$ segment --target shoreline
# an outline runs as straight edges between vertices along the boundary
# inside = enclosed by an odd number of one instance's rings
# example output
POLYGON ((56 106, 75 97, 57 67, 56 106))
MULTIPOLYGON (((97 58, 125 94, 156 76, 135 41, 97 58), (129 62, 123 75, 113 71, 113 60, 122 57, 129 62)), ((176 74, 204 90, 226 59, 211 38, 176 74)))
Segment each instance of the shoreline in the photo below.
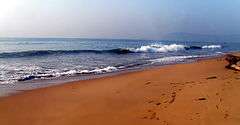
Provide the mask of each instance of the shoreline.
MULTIPOLYGON (((227 54, 223 54, 219 55, 206 57, 201 57, 183 62, 177 62, 168 64, 158 65, 150 65, 136 68, 130 69, 125 69, 123 70, 106 73, 100 74, 94 74, 79 76, 78 75, 74 76, 62 76, 58 78, 58 77, 51 79, 39 79, 26 81, 20 82, 14 85, 8 84, 2 84, 2 86, 5 86, 5 93, 3 88, 1 92, 1 87, 0 90, 0 98, 5 97, 14 96, 12 95, 20 94, 25 91, 29 91, 38 89, 51 87, 53 86, 57 86, 74 82, 79 82, 84 81, 93 80, 101 78, 116 76, 124 74, 132 73, 137 72, 141 72, 141 71, 157 69, 167 66, 169 66, 181 64, 189 64, 204 60, 220 58, 226 55, 227 54), (13 86, 13 88, 11 87, 7 87, 9 86, 13 86)), ((239 53, 237 52, 229 52, 232 53, 239 53)))
POLYGON ((240 123, 239 118, 240 107, 238 99, 240 95, 239 89, 240 89, 239 81, 240 77, 238 72, 231 70, 225 69, 226 62, 223 57, 215 57, 217 58, 205 59, 191 63, 178 64, 161 66, 160 68, 151 68, 133 72, 120 74, 89 80, 78 81, 32 90, 25 91, 11 96, 0 98, 0 124, 16 125, 29 124, 38 125, 42 124, 49 125, 82 124, 89 124, 93 125, 102 124, 114 124, 119 125, 124 124, 129 125, 133 124, 146 125, 152 125, 159 124, 165 125, 169 124, 173 125, 186 124, 206 124, 221 125, 225 124, 234 125, 240 123))

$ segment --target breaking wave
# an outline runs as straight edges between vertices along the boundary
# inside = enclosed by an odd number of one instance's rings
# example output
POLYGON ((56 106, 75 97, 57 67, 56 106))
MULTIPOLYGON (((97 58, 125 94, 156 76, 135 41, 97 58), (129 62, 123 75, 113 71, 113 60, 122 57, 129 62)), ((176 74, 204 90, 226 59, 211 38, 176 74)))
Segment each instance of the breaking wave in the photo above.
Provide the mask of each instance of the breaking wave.
POLYGON ((70 76, 80 74, 99 74, 113 72, 118 70, 118 68, 113 66, 107 66, 109 67, 101 68, 96 68, 92 70, 71 70, 60 72, 44 73, 46 74, 42 73, 41 73, 33 75, 29 75, 23 76, 16 81, 25 81, 37 79, 42 79, 46 78, 44 79, 50 78, 64 76, 70 76))
POLYGON ((6 52, 0 53, 0 58, 18 58, 25 57, 44 56, 49 55, 68 54, 75 54, 86 53, 105 54, 107 53, 112 54, 120 54, 139 53, 162 53, 171 52, 188 50, 207 49, 219 49, 223 46, 219 45, 214 45, 196 46, 189 46, 178 44, 162 45, 164 44, 154 44, 150 45, 142 46, 138 48, 121 48, 106 50, 35 50, 31 51, 13 52, 6 52))
POLYGON ((107 53, 120 54, 133 53, 133 52, 127 49, 120 49, 122 48, 118 49, 104 50, 41 50, 37 51, 37 50, 30 51, 14 52, 4 53, 0 53, 0 58, 18 58, 25 57, 42 56, 50 55, 67 54, 71 54, 88 53, 93 53, 98 54, 107 53))
POLYGON ((160 52, 162 53, 174 51, 184 50, 185 48, 185 46, 183 45, 173 44, 167 45, 156 44, 152 45, 142 46, 139 48, 133 49, 129 49, 132 50, 134 52, 160 52))

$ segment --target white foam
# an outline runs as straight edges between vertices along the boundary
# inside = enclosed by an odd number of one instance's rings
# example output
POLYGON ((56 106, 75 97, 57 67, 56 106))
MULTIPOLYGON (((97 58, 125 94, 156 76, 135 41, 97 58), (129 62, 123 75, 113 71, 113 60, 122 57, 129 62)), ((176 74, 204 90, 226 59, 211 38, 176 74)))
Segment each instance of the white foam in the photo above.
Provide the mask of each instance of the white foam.
POLYGON ((186 59, 199 58, 204 56, 199 56, 195 55, 197 56, 177 56, 165 57, 157 59, 149 60, 153 63, 160 63, 165 64, 178 62, 182 62, 186 60, 186 59))
POLYGON ((223 52, 216 52, 216 54, 226 54, 223 52))
POLYGON ((220 45, 206 45, 201 47, 204 49, 218 49, 223 47, 220 45))
POLYGON ((69 75, 76 74, 78 72, 75 70, 71 70, 61 73, 61 75, 69 75))
POLYGON ((108 66, 108 67, 100 69, 101 68, 97 68, 89 72, 97 73, 101 73, 108 72, 116 71, 117 69, 117 68, 112 66, 108 66))
POLYGON ((176 44, 165 45, 159 44, 154 44, 152 45, 142 46, 139 48, 134 49, 130 49, 131 51, 138 52, 153 52, 151 53, 156 52, 162 53, 174 51, 184 50, 185 48, 185 46, 184 45, 176 44))
POLYGON ((87 74, 91 72, 88 70, 83 70, 78 73, 83 74, 87 74))
POLYGON ((118 70, 118 68, 111 66, 107 66, 109 67, 101 68, 97 68, 93 70, 82 70, 77 73, 84 74, 88 74, 93 73, 97 74, 111 72, 118 70))
POLYGON ((83 70, 79 71, 75 70, 71 70, 64 72, 58 72, 55 74, 53 75, 57 77, 64 75, 70 75, 79 74, 77 73, 82 74, 87 74, 94 73, 98 74, 103 73, 112 72, 118 70, 117 68, 112 66, 107 66, 109 67, 101 68, 97 68, 93 70, 83 70))

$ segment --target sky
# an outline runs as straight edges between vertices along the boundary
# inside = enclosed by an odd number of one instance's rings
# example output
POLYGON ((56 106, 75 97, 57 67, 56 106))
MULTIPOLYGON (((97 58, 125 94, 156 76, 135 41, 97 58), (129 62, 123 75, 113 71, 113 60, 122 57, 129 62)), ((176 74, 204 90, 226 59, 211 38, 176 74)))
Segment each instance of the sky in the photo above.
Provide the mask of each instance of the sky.
POLYGON ((110 38, 149 39, 159 39, 167 34, 181 32, 201 34, 219 34, 240 34, 240 0, 0 0, 0 37, 70 37, 93 38, 110 38))

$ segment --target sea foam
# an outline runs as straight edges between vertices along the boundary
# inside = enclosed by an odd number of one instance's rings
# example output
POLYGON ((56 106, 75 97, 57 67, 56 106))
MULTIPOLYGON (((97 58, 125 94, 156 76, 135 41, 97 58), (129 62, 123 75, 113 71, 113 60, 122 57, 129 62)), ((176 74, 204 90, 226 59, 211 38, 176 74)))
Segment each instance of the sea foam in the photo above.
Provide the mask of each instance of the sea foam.
POLYGON ((155 44, 151 45, 141 46, 140 48, 132 49, 129 50, 136 52, 162 52, 162 53, 174 51, 184 50, 185 48, 185 46, 184 45, 174 44, 166 45, 158 44, 155 44))
POLYGON ((176 56, 164 57, 156 59, 149 60, 153 63, 157 63, 166 64, 179 62, 183 62, 187 59, 201 58, 206 56, 200 55, 202 56, 198 55, 193 55, 191 56, 176 56))
POLYGON ((223 47, 220 45, 206 45, 201 47, 204 49, 218 49, 223 47))

